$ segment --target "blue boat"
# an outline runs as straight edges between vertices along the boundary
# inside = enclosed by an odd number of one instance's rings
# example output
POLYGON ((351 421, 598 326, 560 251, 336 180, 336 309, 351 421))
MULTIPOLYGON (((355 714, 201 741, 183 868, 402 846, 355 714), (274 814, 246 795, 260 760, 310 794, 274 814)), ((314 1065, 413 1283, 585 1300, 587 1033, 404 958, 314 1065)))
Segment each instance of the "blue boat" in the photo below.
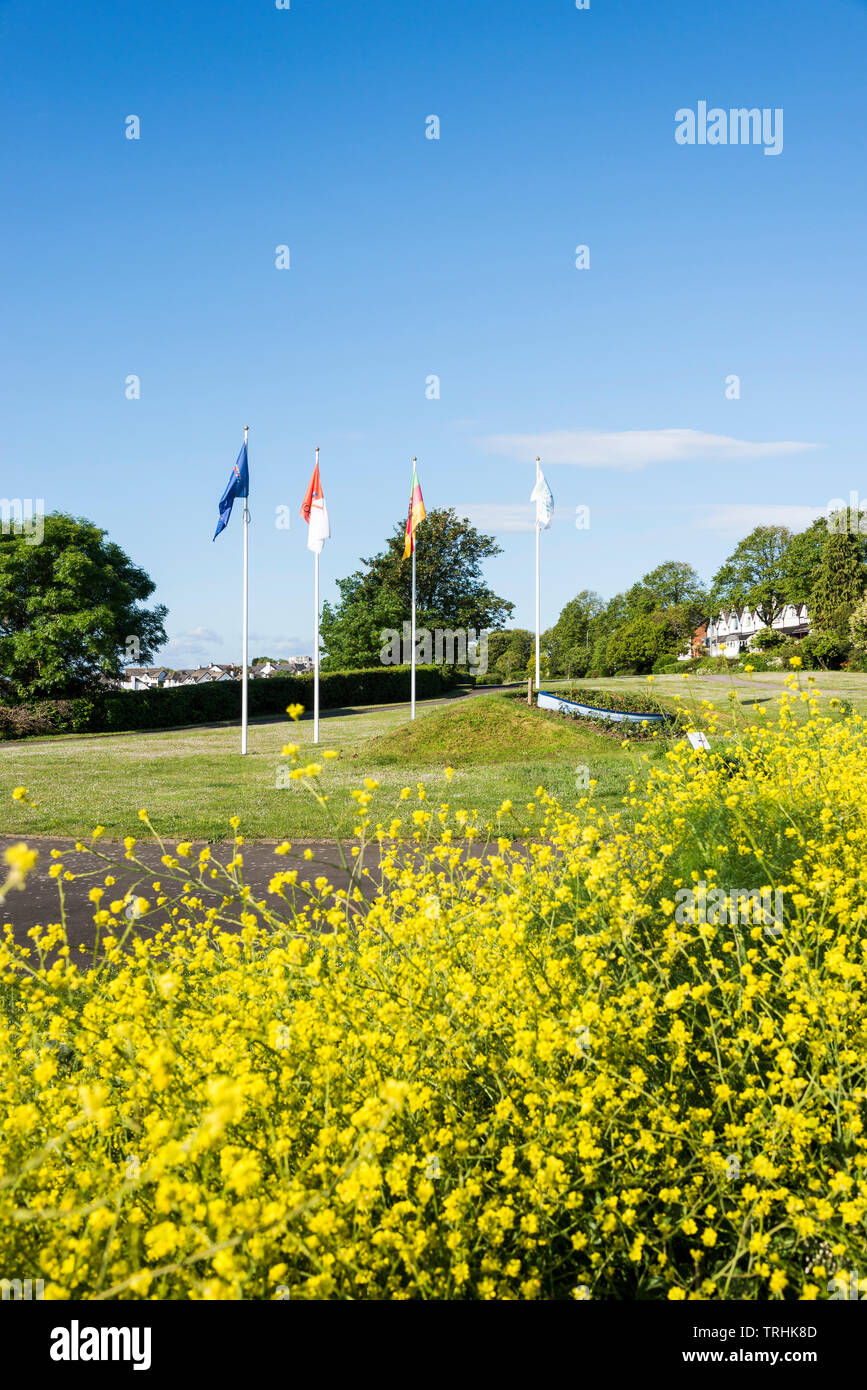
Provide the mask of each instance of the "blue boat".
POLYGON ((661 713, 644 713, 628 711, 616 711, 573 702, 547 692, 539 691, 537 702, 539 708, 589 717, 606 719, 616 722, 639 723, 664 724, 666 716, 661 713))

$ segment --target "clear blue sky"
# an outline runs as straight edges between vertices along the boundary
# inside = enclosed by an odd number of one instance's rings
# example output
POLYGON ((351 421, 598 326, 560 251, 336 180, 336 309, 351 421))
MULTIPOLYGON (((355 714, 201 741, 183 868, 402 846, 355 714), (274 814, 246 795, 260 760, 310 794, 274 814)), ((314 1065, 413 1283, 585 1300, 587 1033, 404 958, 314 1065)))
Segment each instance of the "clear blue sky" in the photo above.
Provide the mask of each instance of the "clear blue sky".
POLYGON ((173 665, 239 656, 240 518, 212 545, 219 496, 250 424, 252 655, 312 651, 312 568, 298 511, 318 443, 333 536, 322 555, 323 596, 405 516, 414 453, 427 506, 454 505, 497 533, 506 553, 488 565, 488 580, 533 623, 532 458, 539 447, 558 510, 544 543, 544 624, 583 586, 610 595, 668 557, 690 561, 708 578, 738 538, 763 518, 803 524, 833 497, 867 491, 864 445, 865 133, 863 77, 867 67, 867 6, 860 0, 738 0, 711 6, 691 0, 592 0, 588 11, 567 0, 293 0, 287 12, 268 0, 149 0, 146 5, 1 2, 4 310, 2 495, 36 498, 99 522, 155 577, 173 641, 161 657, 173 665), (760 146, 678 146, 674 112, 698 105, 784 109, 784 152, 768 157, 760 146), (575 530, 577 505, 591 507, 590 531, 575 530), (141 377, 141 400, 124 398, 128 375, 141 377), (275 528, 279 505, 292 507, 292 530, 275 528), (576 245, 590 245, 590 269, 575 269, 576 245), (128 115, 141 118, 141 140, 124 138, 128 115), (290 246, 291 269, 275 269, 275 249, 290 246), (441 377, 440 400, 425 399, 428 375, 441 377), (725 398, 727 375, 740 376, 740 400, 725 398), (441 120, 439 141, 425 139, 426 116, 441 120))

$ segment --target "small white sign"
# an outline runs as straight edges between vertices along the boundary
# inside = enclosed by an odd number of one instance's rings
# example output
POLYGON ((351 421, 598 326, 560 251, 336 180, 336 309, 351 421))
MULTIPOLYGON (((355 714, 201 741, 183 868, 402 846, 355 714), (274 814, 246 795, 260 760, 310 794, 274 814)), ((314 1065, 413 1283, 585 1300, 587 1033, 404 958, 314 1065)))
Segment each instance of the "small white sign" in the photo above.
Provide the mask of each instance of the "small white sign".
POLYGON ((705 734, 700 731, 689 731, 686 736, 689 742, 693 748, 697 749, 710 750, 710 744, 705 734))

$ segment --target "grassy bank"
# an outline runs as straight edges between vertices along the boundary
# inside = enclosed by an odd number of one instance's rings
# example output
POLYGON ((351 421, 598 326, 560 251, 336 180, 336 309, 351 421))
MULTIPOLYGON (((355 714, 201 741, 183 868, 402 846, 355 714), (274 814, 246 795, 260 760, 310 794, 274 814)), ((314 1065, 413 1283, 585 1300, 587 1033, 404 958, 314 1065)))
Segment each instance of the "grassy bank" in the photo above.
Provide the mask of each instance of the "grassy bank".
POLYGON ((431 799, 447 800, 454 808, 477 809, 484 820, 492 819, 505 798, 519 807, 532 799, 540 782, 567 805, 578 798, 581 769, 599 782, 594 794, 605 804, 620 803, 635 768, 634 758, 614 740, 567 722, 545 718, 501 694, 420 705, 416 724, 409 723, 406 706, 338 712, 322 718, 321 747, 339 752, 327 768, 328 816, 297 783, 280 784, 286 766, 280 750, 289 740, 312 746, 312 721, 305 719, 297 726, 284 719, 250 726, 248 756, 238 754, 238 727, 228 727, 38 740, 0 747, 0 834, 88 835, 97 822, 117 838, 137 827, 139 808, 146 808, 163 835, 226 839, 229 817, 238 814, 247 837, 309 839, 351 833, 356 818, 350 793, 366 776, 377 778, 388 795, 423 776, 431 799), (40 806, 36 812, 10 799, 13 786, 24 783, 40 806), (449 785, 445 778, 446 765, 456 769, 449 785))
MULTIPOLYGON (((406 705, 328 712, 322 718, 320 751, 333 748, 339 755, 327 768, 328 813, 295 783, 281 784, 286 768, 280 752, 286 742, 299 741, 313 753, 311 719, 294 726, 287 718, 251 725, 248 756, 238 754, 238 726, 28 740, 0 746, 0 834, 87 835, 98 822, 115 838, 137 827, 139 809, 145 806, 163 835, 226 839, 229 817, 239 814, 247 837, 309 839, 351 834, 356 817, 350 792, 366 777, 376 778, 383 787, 382 814, 387 815, 387 798, 423 776, 430 797, 459 809, 478 810, 484 822, 493 818, 505 798, 520 808, 533 798, 540 783, 566 806, 581 796, 582 775, 598 782, 593 795, 605 807, 618 806, 637 773, 639 782, 662 755, 664 746, 654 743, 623 750, 618 737, 531 710, 514 697, 492 694, 420 703, 416 723, 409 722, 406 705), (18 784, 26 785, 40 805, 35 813, 8 795, 18 784), (444 775, 447 765, 456 769, 450 784, 444 775)), ((716 708, 720 736, 755 716, 774 722, 785 677, 781 672, 738 676, 640 677, 592 681, 594 688, 652 694, 666 706, 691 709, 699 727, 707 727, 710 703, 716 708)), ((847 701, 856 712, 867 713, 867 676, 821 672, 815 679, 820 711, 829 712, 832 701, 847 701)), ((808 706, 798 701, 791 717, 805 719, 808 706)), ((800 676, 801 687, 809 689, 809 677, 800 676)), ((553 681, 545 687, 556 690, 565 683, 553 681)))

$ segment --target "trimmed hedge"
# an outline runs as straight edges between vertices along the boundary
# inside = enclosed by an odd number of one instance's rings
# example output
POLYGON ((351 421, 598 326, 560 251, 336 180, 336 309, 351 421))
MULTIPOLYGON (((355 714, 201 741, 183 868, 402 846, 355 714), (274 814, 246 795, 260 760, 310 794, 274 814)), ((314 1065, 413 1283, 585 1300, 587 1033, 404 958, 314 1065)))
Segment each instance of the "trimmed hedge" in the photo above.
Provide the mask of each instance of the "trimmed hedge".
MULTIPOLYGON (((101 691, 68 700, 42 701, 30 706, 0 707, 0 740, 65 733, 150 730, 240 719, 241 681, 207 682, 201 685, 142 691, 101 691)), ((320 707, 328 710, 345 706, 397 703, 409 700, 410 667, 384 666, 363 670, 320 674, 320 707)), ((294 676, 258 678, 248 682, 249 717, 285 713, 288 704, 297 703, 310 710, 313 702, 313 673, 294 676)), ((458 677, 453 665, 416 667, 416 690, 418 699, 434 698, 457 685, 458 677)))

